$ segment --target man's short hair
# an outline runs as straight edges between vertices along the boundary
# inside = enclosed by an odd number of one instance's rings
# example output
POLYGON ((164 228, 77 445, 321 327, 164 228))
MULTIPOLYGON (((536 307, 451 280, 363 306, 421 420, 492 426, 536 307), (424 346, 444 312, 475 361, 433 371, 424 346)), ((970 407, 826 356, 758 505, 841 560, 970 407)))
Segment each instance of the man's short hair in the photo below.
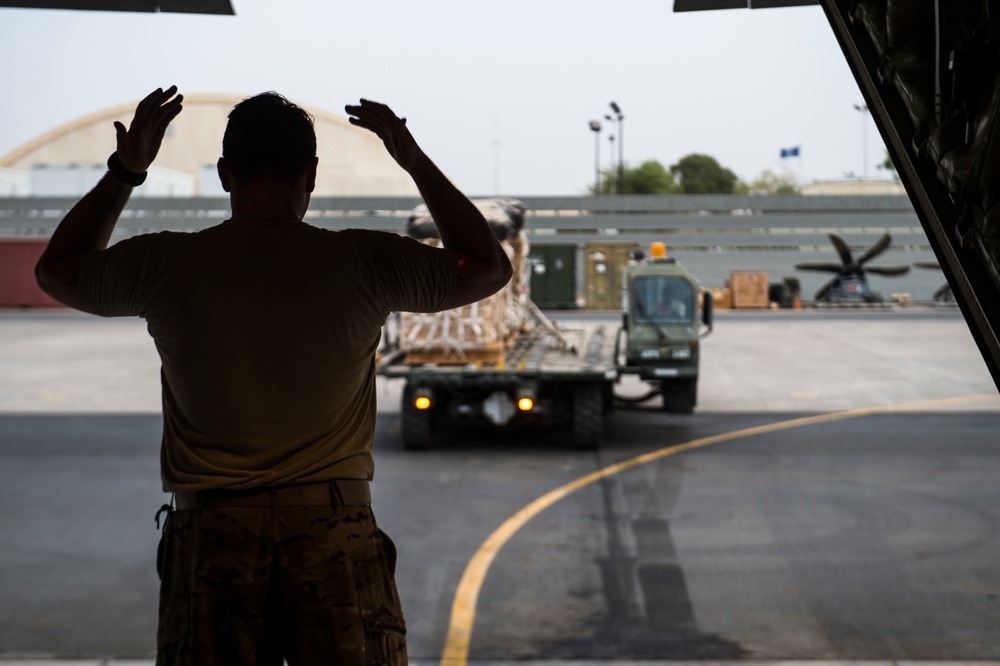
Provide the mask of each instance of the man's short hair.
POLYGON ((293 180, 303 173, 316 155, 317 145, 312 116, 280 94, 273 92, 266 92, 246 99, 235 106, 231 112, 223 140, 223 155, 233 176, 241 180, 257 178, 284 180, 293 180))

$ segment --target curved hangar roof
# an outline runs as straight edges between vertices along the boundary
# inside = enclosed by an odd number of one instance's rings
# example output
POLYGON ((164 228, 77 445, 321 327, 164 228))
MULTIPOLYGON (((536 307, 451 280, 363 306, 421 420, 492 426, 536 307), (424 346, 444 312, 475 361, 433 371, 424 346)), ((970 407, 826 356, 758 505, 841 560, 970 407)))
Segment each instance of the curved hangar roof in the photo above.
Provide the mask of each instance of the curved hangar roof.
MULTIPOLYGON (((315 119, 319 159, 316 196, 418 196, 418 191, 410 178, 387 153, 381 141, 373 134, 349 124, 346 118, 320 110, 304 107, 315 119)), ((214 174, 229 111, 245 97, 231 95, 185 95, 183 112, 171 123, 153 167, 187 174, 206 183, 203 194, 223 194, 214 174)), ((29 172, 36 165, 81 165, 102 163, 114 148, 115 134, 112 121, 118 120, 129 125, 137 101, 104 110, 67 123, 29 142, 0 159, 0 167, 29 172)))

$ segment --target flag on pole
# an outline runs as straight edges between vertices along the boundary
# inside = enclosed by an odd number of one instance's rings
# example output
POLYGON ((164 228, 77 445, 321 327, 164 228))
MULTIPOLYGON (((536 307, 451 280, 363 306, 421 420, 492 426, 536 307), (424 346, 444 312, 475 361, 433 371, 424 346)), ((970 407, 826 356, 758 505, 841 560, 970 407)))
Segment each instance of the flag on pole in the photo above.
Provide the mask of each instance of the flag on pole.
POLYGON ((780 151, 780 157, 783 158, 795 157, 799 157, 800 151, 799 146, 795 146, 790 148, 782 148, 780 151))

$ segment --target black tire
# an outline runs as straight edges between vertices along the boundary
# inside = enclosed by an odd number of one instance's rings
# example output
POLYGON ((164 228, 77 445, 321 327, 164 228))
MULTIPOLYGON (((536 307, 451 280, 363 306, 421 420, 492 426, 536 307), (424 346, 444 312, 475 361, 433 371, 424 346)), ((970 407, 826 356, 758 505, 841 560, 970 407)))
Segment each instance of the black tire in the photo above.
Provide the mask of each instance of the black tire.
POLYGON ((669 413, 684 414, 693 414, 697 399, 697 380, 684 380, 681 381, 666 383, 662 386, 663 392, 663 409, 669 413))
POLYGON ((403 447, 407 450, 425 450, 430 448, 432 439, 432 425, 431 410, 418 410, 414 405, 414 389, 408 385, 403 390, 401 409, 401 423, 403 447))
POLYGON ((573 417, 573 443, 576 448, 588 450, 598 450, 603 442, 604 408, 603 392, 602 385, 598 383, 581 383, 574 386, 572 411, 573 417))

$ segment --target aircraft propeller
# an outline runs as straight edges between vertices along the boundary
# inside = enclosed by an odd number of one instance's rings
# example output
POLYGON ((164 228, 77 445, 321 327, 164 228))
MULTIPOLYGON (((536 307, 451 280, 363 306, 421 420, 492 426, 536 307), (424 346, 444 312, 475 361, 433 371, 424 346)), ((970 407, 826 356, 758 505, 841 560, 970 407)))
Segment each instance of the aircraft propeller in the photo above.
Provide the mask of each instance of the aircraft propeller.
POLYGON ((891 243, 891 236, 887 232, 880 237, 876 243, 855 260, 849 247, 845 240, 837 234, 831 232, 828 236, 840 259, 840 264, 829 262, 808 262, 796 264, 795 269, 802 270, 837 273, 835 277, 823 286, 815 295, 816 300, 820 301, 829 300, 831 289, 844 278, 858 278, 863 279, 867 273, 889 276, 897 276, 907 273, 910 269, 909 265, 865 267, 865 264, 888 249, 891 243))

